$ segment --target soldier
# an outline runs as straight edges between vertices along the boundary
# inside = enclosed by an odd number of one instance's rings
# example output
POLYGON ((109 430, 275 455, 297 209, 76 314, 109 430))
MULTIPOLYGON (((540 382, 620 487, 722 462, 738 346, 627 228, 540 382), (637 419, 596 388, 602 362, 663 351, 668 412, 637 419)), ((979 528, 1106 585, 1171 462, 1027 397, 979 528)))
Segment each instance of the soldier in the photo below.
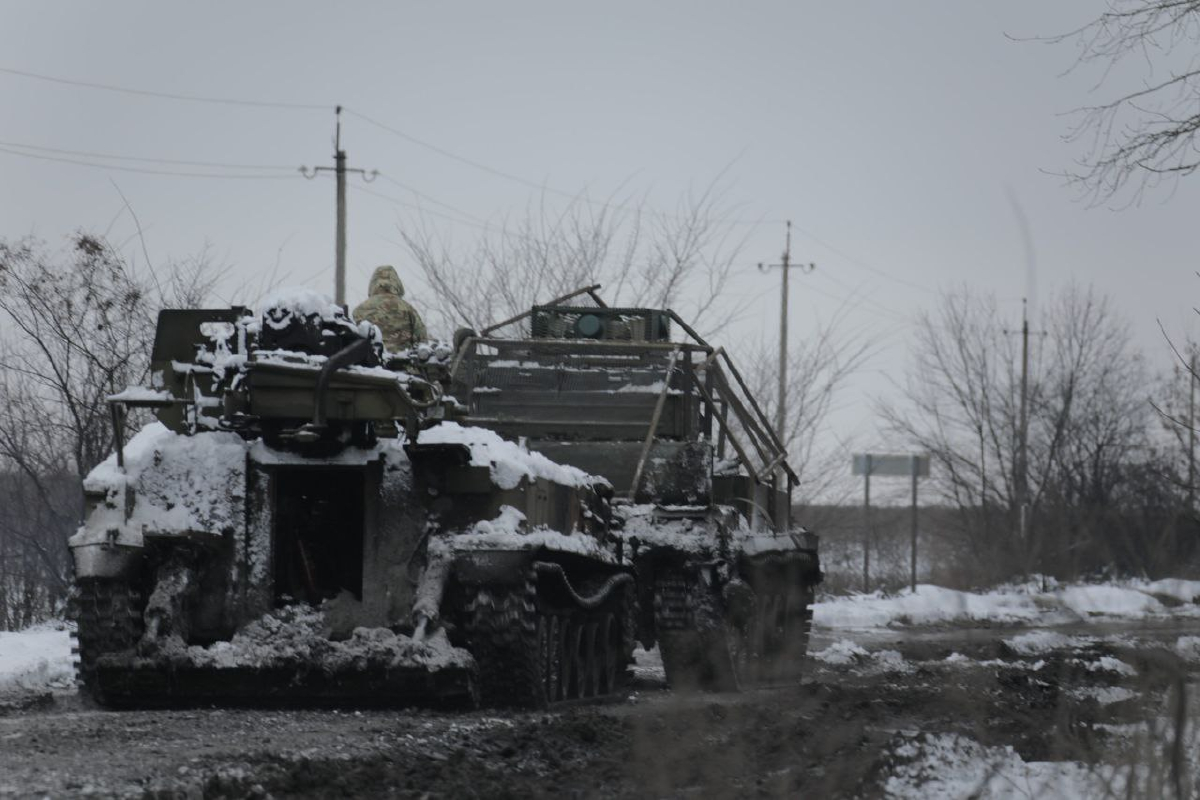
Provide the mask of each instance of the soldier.
POLYGON ((391 352, 400 352, 427 338, 425 325, 416 310, 405 300, 403 284, 392 266, 385 265, 375 269, 369 284, 368 298, 353 310, 353 316, 356 321, 369 321, 378 326, 383 334, 385 349, 391 352))

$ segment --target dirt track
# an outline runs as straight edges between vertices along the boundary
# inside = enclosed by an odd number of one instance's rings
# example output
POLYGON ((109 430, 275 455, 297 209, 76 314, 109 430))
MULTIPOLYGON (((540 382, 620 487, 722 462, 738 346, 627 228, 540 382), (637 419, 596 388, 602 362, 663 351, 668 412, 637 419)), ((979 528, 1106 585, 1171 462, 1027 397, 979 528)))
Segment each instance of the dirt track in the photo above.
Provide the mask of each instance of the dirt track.
POLYGON ((1098 644, 1069 654, 1043 654, 1037 672, 1000 642, 1000 636, 945 634, 890 642, 904 660, 864 659, 842 667, 814 662, 809 678, 799 687, 763 689, 740 695, 676 696, 666 690, 653 667, 639 671, 627 701, 539 714, 213 710, 116 713, 84 709, 76 698, 59 695, 42 707, 0 710, 0 796, 263 797, 351 796, 362 797, 747 797, 878 797, 896 761, 897 742, 917 731, 962 733, 986 745, 1010 745, 1026 760, 1089 760, 1104 748, 1106 725, 1142 720, 1160 706, 1171 682, 1147 647, 1098 644), (1071 696, 1080 686, 1115 686, 1137 681, 1138 698, 1107 704, 1071 696), (1085 667, 1088 660, 1108 657, 1135 667, 1138 677, 1085 667), (969 658, 945 661, 952 651, 969 658))

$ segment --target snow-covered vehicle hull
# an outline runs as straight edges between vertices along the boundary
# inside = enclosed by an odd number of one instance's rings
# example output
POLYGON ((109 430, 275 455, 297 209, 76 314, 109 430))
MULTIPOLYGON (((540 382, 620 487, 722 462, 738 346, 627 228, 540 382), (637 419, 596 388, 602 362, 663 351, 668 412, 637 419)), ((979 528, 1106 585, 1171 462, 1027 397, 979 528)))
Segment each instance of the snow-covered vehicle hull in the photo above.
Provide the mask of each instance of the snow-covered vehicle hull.
POLYGON ((126 443, 118 430, 118 450, 85 480, 86 517, 70 543, 76 566, 75 604, 81 685, 93 698, 112 707, 204 704, 539 705, 615 692, 632 654, 632 565, 617 559, 609 533, 607 482, 530 452, 488 431, 446 421, 436 377, 438 356, 372 363, 373 331, 361 332, 335 311, 292 300, 292 313, 279 314, 277 300, 258 319, 241 312, 166 312, 160 320, 151 385, 113 397, 115 419, 121 423, 128 408, 151 408, 160 417, 126 443), (330 328, 344 339, 324 353, 318 347, 330 328))
POLYGON ((465 339, 451 367, 451 390, 469 409, 462 420, 523 441, 528 449, 608 480, 613 491, 611 533, 624 560, 633 564, 638 601, 634 635, 646 649, 658 644, 671 687, 728 690, 766 681, 797 680, 807 647, 815 588, 821 580, 817 536, 792 522, 791 495, 795 481, 783 447, 728 355, 708 344, 670 310, 607 307, 590 288, 465 339), (671 338, 672 323, 683 330, 682 340, 671 338))
POLYGON ((268 301, 258 316, 239 310, 164 312, 159 321, 150 385, 113 396, 116 449, 85 481, 86 518, 70 543, 75 560, 80 680, 89 695, 112 707, 209 704, 504 705, 534 707, 619 693, 636 644, 661 647, 671 686, 731 689, 755 682, 796 678, 804 657, 813 589, 820 578, 815 536, 790 524, 792 476, 782 450, 726 356, 701 341, 670 343, 665 335, 671 312, 595 308, 583 328, 572 307, 536 307, 531 334, 509 339, 468 335, 453 349, 426 346, 398 357, 381 352, 377 330, 355 324, 325 299, 299 294, 268 301), (126 443, 123 424, 129 411, 159 417, 126 443), (625 339, 593 337, 594 332, 624 332, 625 339))

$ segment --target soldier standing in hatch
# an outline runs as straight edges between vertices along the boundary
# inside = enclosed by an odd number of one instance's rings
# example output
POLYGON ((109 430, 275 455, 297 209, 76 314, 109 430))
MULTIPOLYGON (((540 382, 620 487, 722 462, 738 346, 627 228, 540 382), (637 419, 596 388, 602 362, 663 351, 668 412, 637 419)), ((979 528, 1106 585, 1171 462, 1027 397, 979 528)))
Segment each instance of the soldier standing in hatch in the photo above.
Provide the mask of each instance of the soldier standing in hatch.
POLYGON ((353 318, 357 321, 366 320, 378 326, 382 332, 385 349, 390 352, 400 352, 427 338, 426 328, 419 314, 404 298, 403 285, 395 269, 385 265, 375 269, 369 284, 368 298, 353 310, 353 318))

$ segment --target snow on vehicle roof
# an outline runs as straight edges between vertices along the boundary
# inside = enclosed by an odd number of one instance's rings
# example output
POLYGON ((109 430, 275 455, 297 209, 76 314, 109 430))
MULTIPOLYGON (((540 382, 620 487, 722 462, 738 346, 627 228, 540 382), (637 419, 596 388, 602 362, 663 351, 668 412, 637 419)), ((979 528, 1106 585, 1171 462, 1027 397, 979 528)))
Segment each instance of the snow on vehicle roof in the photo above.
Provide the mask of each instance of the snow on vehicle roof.
POLYGON ((285 287, 270 293, 259 304, 259 315, 271 327, 283 327, 286 323, 287 314, 275 315, 268 312, 275 311, 287 311, 302 317, 317 316, 324 320, 347 319, 346 314, 328 295, 303 287, 285 287))
POLYGON ((418 444, 464 444, 470 449, 472 465, 489 467, 493 481, 500 489, 512 489, 518 486, 522 478, 543 478, 566 486, 585 487, 604 481, 602 477, 592 476, 575 467, 559 464, 539 453, 529 451, 516 443, 504 439, 491 430, 477 427, 465 427, 453 422, 444 422, 420 433, 418 444))
POLYGON ((526 528, 526 514, 509 505, 503 505, 495 519, 478 521, 466 531, 438 537, 431 541, 431 551, 446 554, 464 550, 514 549, 523 550, 542 548, 553 551, 575 553, 611 562, 615 560, 613 554, 604 548, 594 537, 566 534, 541 526, 526 528))
MULTIPOLYGON (((124 447, 124 471, 118 466, 115 453, 89 472, 84 482, 85 491, 108 494, 113 502, 111 525, 102 525, 94 520, 84 525, 71 541, 77 545, 91 540, 88 536, 104 536, 108 527, 120 529, 120 544, 140 545, 142 530, 160 533, 208 532, 216 534, 239 525, 238 501, 245 490, 245 464, 247 444, 237 434, 229 432, 210 432, 189 436, 175 433, 158 421, 144 427, 124 447), (123 501, 117 503, 115 495, 125 491, 126 487, 134 488, 136 501, 128 521, 122 515, 123 501)), ((98 509, 98 513, 104 513, 108 504, 98 509)))
POLYGON ((152 402, 171 401, 174 397, 171 392, 164 390, 158 390, 147 387, 131 385, 121 392, 107 396, 107 401, 132 402, 152 402))

